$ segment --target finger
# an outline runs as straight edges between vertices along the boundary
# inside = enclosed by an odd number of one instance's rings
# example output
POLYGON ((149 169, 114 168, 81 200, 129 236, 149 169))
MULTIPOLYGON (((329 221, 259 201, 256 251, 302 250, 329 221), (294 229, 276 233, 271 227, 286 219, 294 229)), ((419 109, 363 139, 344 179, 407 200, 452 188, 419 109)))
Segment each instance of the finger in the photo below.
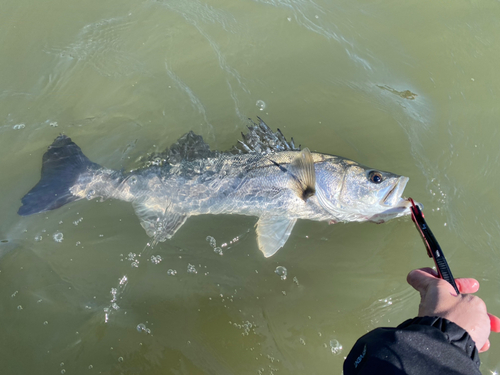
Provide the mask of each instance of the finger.
POLYGON ((435 269, 428 267, 423 267, 425 268, 420 268, 419 270, 427 273, 437 278, 439 277, 438 273, 435 269))
POLYGON ((488 313, 489 319, 490 319, 491 331, 499 333, 500 331, 500 318, 499 318, 496 316, 488 313))
POLYGON ((457 278, 459 279, 455 279, 456 284, 461 294, 462 293, 467 294, 472 293, 476 293, 479 289, 479 282, 476 280, 472 278, 457 278))
POLYGON ((479 351, 479 353, 481 353, 487 351, 490 347, 490 342, 488 339, 485 344, 483 346, 479 351))
POLYGON ((422 269, 417 269, 410 272, 407 277, 407 281, 413 288, 422 293, 426 291, 430 285, 435 284, 438 279, 435 271, 430 268, 424 268, 422 269))

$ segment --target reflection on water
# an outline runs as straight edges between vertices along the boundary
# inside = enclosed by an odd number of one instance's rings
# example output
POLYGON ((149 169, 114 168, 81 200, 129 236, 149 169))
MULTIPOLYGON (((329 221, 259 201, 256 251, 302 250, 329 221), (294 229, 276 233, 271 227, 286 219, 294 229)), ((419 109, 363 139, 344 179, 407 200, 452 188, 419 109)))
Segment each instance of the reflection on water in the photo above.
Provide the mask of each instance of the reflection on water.
MULTIPOLYGON (((261 116, 269 125, 313 150, 349 157, 362 163, 410 177, 406 193, 424 204, 426 219, 445 250, 454 275, 476 277, 482 285, 479 293, 494 314, 500 312, 499 284, 500 232, 498 189, 499 135, 497 123, 500 77, 497 72, 499 10, 486 3, 414 3, 297 1, 177 1, 77 2, 66 8, 55 2, 5 2, 0 18, 0 173, 0 296, 1 356, 5 374, 29 373, 266 374, 341 373, 342 360, 358 337, 376 326, 397 324, 417 313, 418 297, 404 280, 412 268, 432 265, 410 220, 404 219, 383 224, 334 224, 299 221, 284 249, 265 260, 255 242, 255 218, 234 216, 192 217, 171 240, 151 246, 130 205, 116 201, 77 202, 57 210, 30 217, 17 216, 21 198, 39 179, 42 153, 60 132, 77 140, 91 160, 114 169, 134 170, 148 155, 163 149, 190 129, 202 135, 213 149, 227 150, 246 128, 248 117, 261 116)), ((492 335, 490 351, 481 355, 483 374, 494 374, 500 367, 500 339, 492 335)))

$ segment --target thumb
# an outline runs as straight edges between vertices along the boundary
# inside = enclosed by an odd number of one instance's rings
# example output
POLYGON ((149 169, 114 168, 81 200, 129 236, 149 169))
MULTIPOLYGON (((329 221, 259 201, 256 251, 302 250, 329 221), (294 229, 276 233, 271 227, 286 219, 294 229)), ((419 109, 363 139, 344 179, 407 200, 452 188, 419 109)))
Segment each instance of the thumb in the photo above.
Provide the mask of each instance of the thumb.
POLYGON ((420 269, 417 269, 410 272, 407 277, 407 282, 415 289, 421 293, 425 293, 428 290, 429 286, 434 285, 438 279, 436 271, 430 268, 424 268, 420 269))

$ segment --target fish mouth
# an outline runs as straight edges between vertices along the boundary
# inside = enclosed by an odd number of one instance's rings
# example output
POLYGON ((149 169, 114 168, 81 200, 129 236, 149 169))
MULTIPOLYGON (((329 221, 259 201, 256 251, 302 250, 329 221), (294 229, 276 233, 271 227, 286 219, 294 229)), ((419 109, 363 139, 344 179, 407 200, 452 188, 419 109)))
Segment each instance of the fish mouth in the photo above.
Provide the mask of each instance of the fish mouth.
MULTIPOLYGON (((368 219, 369 220, 376 223, 382 223, 388 220, 407 215, 411 213, 410 209, 412 205, 411 201, 404 197, 402 195, 410 178, 401 176, 384 197, 384 198, 380 200, 380 205, 384 207, 382 212, 377 213, 368 219)), ((420 203, 416 202, 414 203, 422 210, 424 206, 420 203)))
MULTIPOLYGON (((401 198, 409 179, 408 177, 401 176, 398 180, 384 197, 381 201, 381 205, 390 206, 392 207, 402 205, 400 204, 408 202, 405 198, 401 198)), ((407 207, 407 204, 402 204, 406 207, 407 207)))

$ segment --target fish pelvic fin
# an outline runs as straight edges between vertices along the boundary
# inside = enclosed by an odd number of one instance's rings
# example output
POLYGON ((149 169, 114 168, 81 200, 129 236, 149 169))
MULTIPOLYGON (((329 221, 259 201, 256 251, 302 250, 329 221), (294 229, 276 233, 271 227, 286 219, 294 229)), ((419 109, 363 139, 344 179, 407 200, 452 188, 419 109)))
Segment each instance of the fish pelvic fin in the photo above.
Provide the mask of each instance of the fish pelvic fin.
POLYGON ((70 138, 65 135, 60 135, 53 142, 43 156, 42 162, 41 177, 40 181, 21 199, 22 204, 17 213, 22 216, 26 216, 55 209, 73 201, 81 199, 81 196, 73 195, 70 190, 72 186, 76 183, 80 175, 91 170, 96 170, 101 168, 101 166, 90 161, 83 153, 80 148, 70 138))
POLYGON ((133 206, 142 226, 145 230, 147 235, 153 238, 153 245, 159 242, 163 242, 171 238, 190 216, 185 214, 173 211, 170 203, 165 204, 165 200, 152 197, 146 198, 133 202, 133 206))
POLYGON ((292 162, 289 168, 289 171, 292 177, 292 188, 299 197, 305 201, 310 197, 316 193, 316 180, 313 157, 309 149, 305 147, 292 162))
POLYGON ((289 237, 297 219, 291 219, 284 217, 261 217, 256 224, 257 228, 256 230, 259 249, 260 249, 266 258, 270 257, 276 253, 285 244, 289 237))

